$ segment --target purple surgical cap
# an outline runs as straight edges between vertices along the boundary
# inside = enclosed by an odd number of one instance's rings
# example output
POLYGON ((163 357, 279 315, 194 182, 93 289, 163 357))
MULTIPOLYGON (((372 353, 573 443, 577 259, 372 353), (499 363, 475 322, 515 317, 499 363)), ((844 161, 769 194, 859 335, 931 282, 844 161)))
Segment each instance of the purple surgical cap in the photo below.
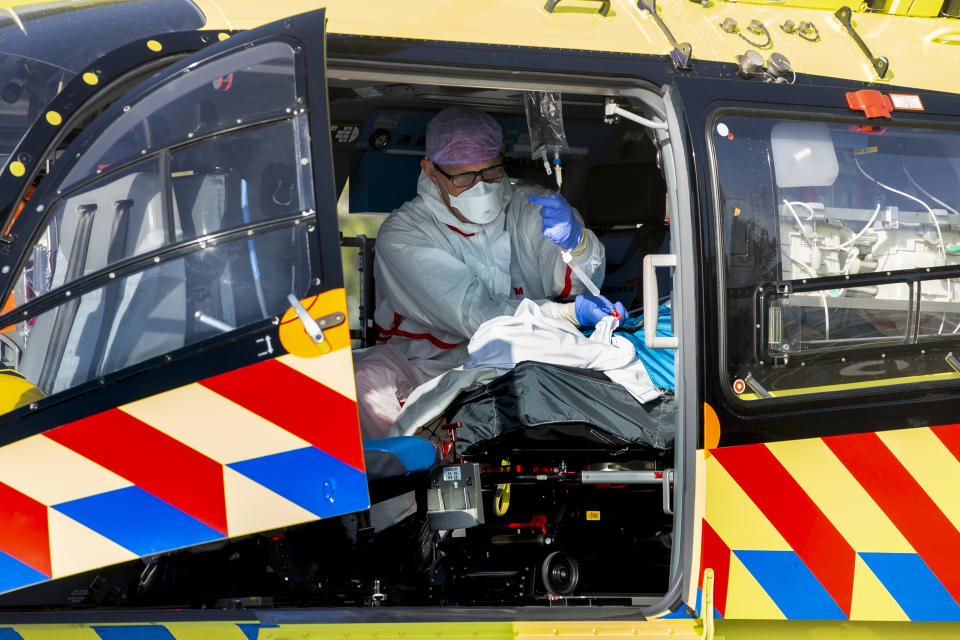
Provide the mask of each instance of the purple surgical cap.
POLYGON ((427 159, 438 164, 449 165, 461 165, 477 163, 493 159, 501 153, 502 141, 502 129, 494 118, 483 112, 473 108, 454 106, 442 110, 428 122, 426 129, 426 155, 427 159))

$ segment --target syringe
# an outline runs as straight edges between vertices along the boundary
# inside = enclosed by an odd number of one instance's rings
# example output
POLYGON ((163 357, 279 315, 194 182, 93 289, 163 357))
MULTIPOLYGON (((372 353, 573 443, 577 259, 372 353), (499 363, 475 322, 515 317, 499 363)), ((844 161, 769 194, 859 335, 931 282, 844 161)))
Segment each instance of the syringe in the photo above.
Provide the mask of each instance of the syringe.
MULTIPOLYGON (((578 265, 574 263, 570 251, 561 248, 561 255, 563 260, 570 269, 572 273, 576 276, 592 295, 596 296, 600 296, 600 291, 595 284, 582 270, 578 265)), ((553 163, 558 188, 556 193, 560 192, 562 185, 562 167, 559 152, 555 152, 553 163)), ((546 156, 544 156, 544 161, 549 174, 549 165, 546 164, 546 156)))
POLYGON ((595 284, 582 270, 578 265, 574 263, 571 253, 569 251, 561 249, 561 255, 563 260, 570 269, 573 274, 578 278, 592 295, 596 296, 600 296, 600 291, 595 284))

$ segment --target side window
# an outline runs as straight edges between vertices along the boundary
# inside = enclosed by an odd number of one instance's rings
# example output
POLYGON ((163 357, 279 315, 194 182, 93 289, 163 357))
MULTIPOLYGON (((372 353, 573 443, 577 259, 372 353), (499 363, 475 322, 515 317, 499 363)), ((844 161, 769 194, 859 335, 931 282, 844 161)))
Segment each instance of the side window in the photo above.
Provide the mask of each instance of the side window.
POLYGON ((960 156, 957 151, 960 133, 950 130, 808 121, 727 115, 714 122, 711 138, 716 157, 726 314, 727 371, 731 385, 744 400, 926 382, 957 378, 951 354, 960 344, 960 156))
POLYGON ((126 117, 133 109, 102 127, 69 169, 56 198, 46 208, 48 216, 16 280, 12 311, 5 314, 4 343, 15 347, 17 370, 44 394, 56 393, 191 344, 282 313, 288 306, 287 294, 306 295, 318 252, 305 217, 313 215, 314 207, 307 115, 297 105, 295 53, 288 45, 274 41, 224 57, 171 80, 141 99, 140 119, 126 117), (223 83, 261 82, 265 73, 273 90, 254 97, 243 91, 223 100, 237 85, 225 89, 223 83), (125 156, 122 140, 143 136, 145 147, 125 156), (189 100, 204 119, 187 119, 189 100), (157 122, 179 123, 160 134, 157 122))

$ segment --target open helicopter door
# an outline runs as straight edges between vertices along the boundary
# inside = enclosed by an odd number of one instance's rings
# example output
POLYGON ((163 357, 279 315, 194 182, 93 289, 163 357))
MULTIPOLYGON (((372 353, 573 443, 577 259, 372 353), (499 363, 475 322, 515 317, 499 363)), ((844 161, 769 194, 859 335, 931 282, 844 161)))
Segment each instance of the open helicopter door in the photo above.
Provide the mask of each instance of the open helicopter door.
POLYGON ((957 568, 943 552, 960 544, 960 536, 948 520, 953 497, 940 490, 956 472, 954 415, 947 400, 955 403, 960 295, 959 133, 957 96, 888 86, 866 90, 863 83, 806 77, 790 81, 675 79, 688 124, 698 175, 705 261, 703 266, 705 343, 716 346, 703 354, 705 405, 698 455, 699 537, 692 551, 698 586, 711 591, 702 598, 726 619, 889 620, 959 620, 957 568), (944 397, 940 416, 925 406, 922 421, 916 398, 944 397))
MULTIPOLYGON (((320 9, 239 34, 206 34, 210 45, 130 90, 91 122, 59 157, 5 232, 0 268, 5 306, 3 316, 5 414, 0 419, 0 592, 171 550, 365 509, 369 504, 358 424, 336 219, 324 71, 324 12, 320 9)), ((15 153, 4 183, 35 174, 40 161, 54 158, 50 147, 42 154, 15 153)), ((53 103, 42 127, 71 122, 70 100, 53 103)), ((138 43, 145 51, 162 52, 165 35, 138 43)), ((96 63, 75 82, 95 85, 96 63)))

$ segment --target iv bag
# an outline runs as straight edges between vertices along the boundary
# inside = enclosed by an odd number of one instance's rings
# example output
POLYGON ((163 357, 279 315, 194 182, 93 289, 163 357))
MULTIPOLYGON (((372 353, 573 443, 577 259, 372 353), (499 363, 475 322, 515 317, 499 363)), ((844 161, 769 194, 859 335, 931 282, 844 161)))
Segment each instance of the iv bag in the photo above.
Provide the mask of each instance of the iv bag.
POLYGON ((531 146, 531 157, 535 159, 540 158, 546 163, 548 158, 555 158, 559 156, 560 152, 568 148, 563 122, 561 96, 559 92, 528 91, 524 93, 524 101, 531 146))

